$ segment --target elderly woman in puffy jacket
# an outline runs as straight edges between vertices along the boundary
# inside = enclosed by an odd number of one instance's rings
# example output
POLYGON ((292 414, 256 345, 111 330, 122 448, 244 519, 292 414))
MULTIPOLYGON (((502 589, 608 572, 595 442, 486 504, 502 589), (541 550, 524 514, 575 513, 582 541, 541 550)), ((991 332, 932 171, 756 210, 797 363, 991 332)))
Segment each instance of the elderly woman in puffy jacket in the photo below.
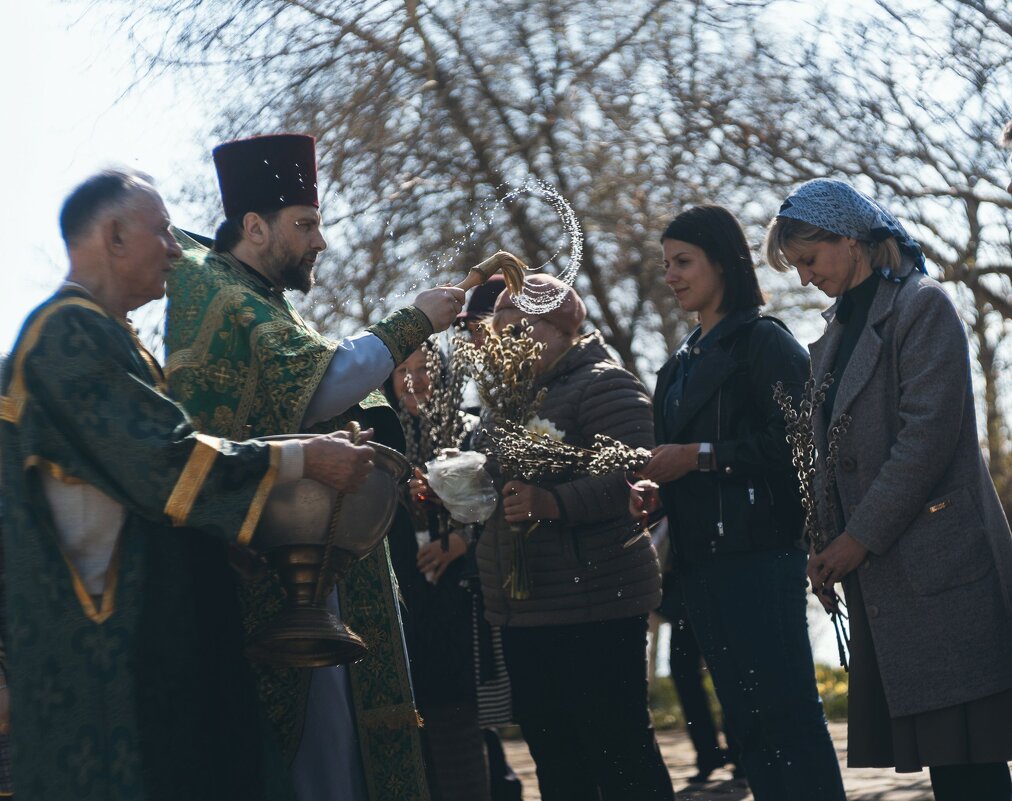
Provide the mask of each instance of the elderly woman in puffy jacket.
MULTIPOLYGON (((671 782, 657 746, 647 702, 647 617, 660 601, 661 580, 657 556, 648 537, 638 537, 628 509, 628 485, 622 472, 608 475, 547 480, 534 484, 511 480, 501 485, 502 504, 485 526, 477 551, 487 620, 503 627, 504 652, 514 694, 514 711, 535 761, 542 798, 546 801, 641 801, 673 798, 671 782), (525 543, 530 585, 528 597, 517 598, 506 588, 514 557, 514 522, 537 524, 525 543)), ((595 434, 605 434, 632 446, 651 447, 653 440, 650 401, 639 382, 611 358, 598 331, 580 335, 587 310, 575 291, 545 275, 527 279, 567 291, 562 305, 547 314, 531 315, 518 310, 507 292, 497 300, 491 326, 501 335, 525 317, 533 327, 533 337, 547 346, 539 361, 539 384, 548 390, 537 414, 569 444, 590 446, 595 434)))
POLYGON ((803 518, 782 413, 774 399, 773 386, 780 381, 796 399, 809 374, 808 354, 780 321, 761 314, 762 297, 747 242, 738 221, 725 208, 710 205, 691 208, 676 216, 661 236, 666 280, 683 310, 698 315, 699 323, 658 374, 654 405, 658 446, 640 475, 658 484, 689 619, 710 670, 721 705, 740 746, 740 760, 757 801, 842 801, 844 794, 840 772, 818 694, 806 618, 805 552, 797 546, 803 518))
POLYGON ((962 322, 945 289, 926 276, 923 253, 896 219, 874 201, 841 181, 820 179, 803 184, 788 197, 768 229, 765 249, 771 266, 796 270, 803 284, 813 284, 836 302, 826 313, 826 332, 811 348, 814 375, 834 377, 814 424, 819 459, 816 496, 836 499, 822 508, 821 525, 832 542, 810 560, 808 574, 826 607, 835 608, 834 584, 843 581, 851 629, 848 765, 864 767, 894 766, 900 772, 929 768, 937 801, 1009 801, 1012 791, 1008 766, 1012 751, 1012 538, 978 442, 968 347, 962 322), (851 421, 840 441, 833 480, 826 467, 827 434, 846 414, 851 421))

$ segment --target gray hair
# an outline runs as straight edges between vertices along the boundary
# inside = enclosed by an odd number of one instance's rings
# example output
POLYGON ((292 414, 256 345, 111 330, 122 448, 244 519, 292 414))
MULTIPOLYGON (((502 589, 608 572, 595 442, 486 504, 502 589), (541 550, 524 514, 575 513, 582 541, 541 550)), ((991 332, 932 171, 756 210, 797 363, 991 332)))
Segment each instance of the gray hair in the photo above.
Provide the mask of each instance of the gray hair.
POLYGON ((59 220, 62 238, 68 247, 75 245, 90 231, 97 220, 105 213, 117 207, 123 207, 133 195, 140 191, 153 192, 152 177, 140 172, 127 169, 108 169, 91 176, 75 188, 66 198, 61 209, 59 220))

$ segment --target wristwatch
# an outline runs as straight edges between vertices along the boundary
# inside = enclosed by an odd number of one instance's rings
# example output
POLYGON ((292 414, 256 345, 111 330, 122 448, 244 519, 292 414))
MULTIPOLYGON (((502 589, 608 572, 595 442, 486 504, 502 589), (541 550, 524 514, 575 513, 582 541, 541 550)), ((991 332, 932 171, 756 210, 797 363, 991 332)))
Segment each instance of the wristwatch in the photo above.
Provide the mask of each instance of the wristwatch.
POLYGON ((700 443, 697 458, 697 469, 701 472, 709 472, 714 469, 713 460, 713 448, 712 443, 700 443))

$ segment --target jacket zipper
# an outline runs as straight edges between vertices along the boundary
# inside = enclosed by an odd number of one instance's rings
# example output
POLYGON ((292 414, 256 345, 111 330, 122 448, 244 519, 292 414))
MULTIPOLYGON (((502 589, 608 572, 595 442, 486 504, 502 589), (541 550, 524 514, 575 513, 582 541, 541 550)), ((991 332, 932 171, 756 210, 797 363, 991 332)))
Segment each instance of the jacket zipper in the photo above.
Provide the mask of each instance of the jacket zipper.
MULTIPOLYGON (((716 478, 717 482, 718 496, 718 513, 717 530, 718 536, 723 537, 724 533, 723 507, 722 498, 722 485, 719 470, 716 478)), ((721 418, 722 386, 718 389, 717 410, 717 429, 716 438, 719 443, 722 430, 720 424, 721 418)))

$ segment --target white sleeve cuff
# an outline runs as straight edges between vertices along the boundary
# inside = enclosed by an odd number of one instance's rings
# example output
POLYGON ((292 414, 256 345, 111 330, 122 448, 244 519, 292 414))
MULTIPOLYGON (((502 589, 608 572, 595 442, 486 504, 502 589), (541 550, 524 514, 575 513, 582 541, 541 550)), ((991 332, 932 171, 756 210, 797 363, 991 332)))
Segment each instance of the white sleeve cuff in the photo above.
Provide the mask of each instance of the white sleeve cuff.
POLYGON ((280 456, 276 484, 288 483, 303 478, 304 474, 304 458, 302 440, 288 440, 277 443, 280 447, 280 456))

